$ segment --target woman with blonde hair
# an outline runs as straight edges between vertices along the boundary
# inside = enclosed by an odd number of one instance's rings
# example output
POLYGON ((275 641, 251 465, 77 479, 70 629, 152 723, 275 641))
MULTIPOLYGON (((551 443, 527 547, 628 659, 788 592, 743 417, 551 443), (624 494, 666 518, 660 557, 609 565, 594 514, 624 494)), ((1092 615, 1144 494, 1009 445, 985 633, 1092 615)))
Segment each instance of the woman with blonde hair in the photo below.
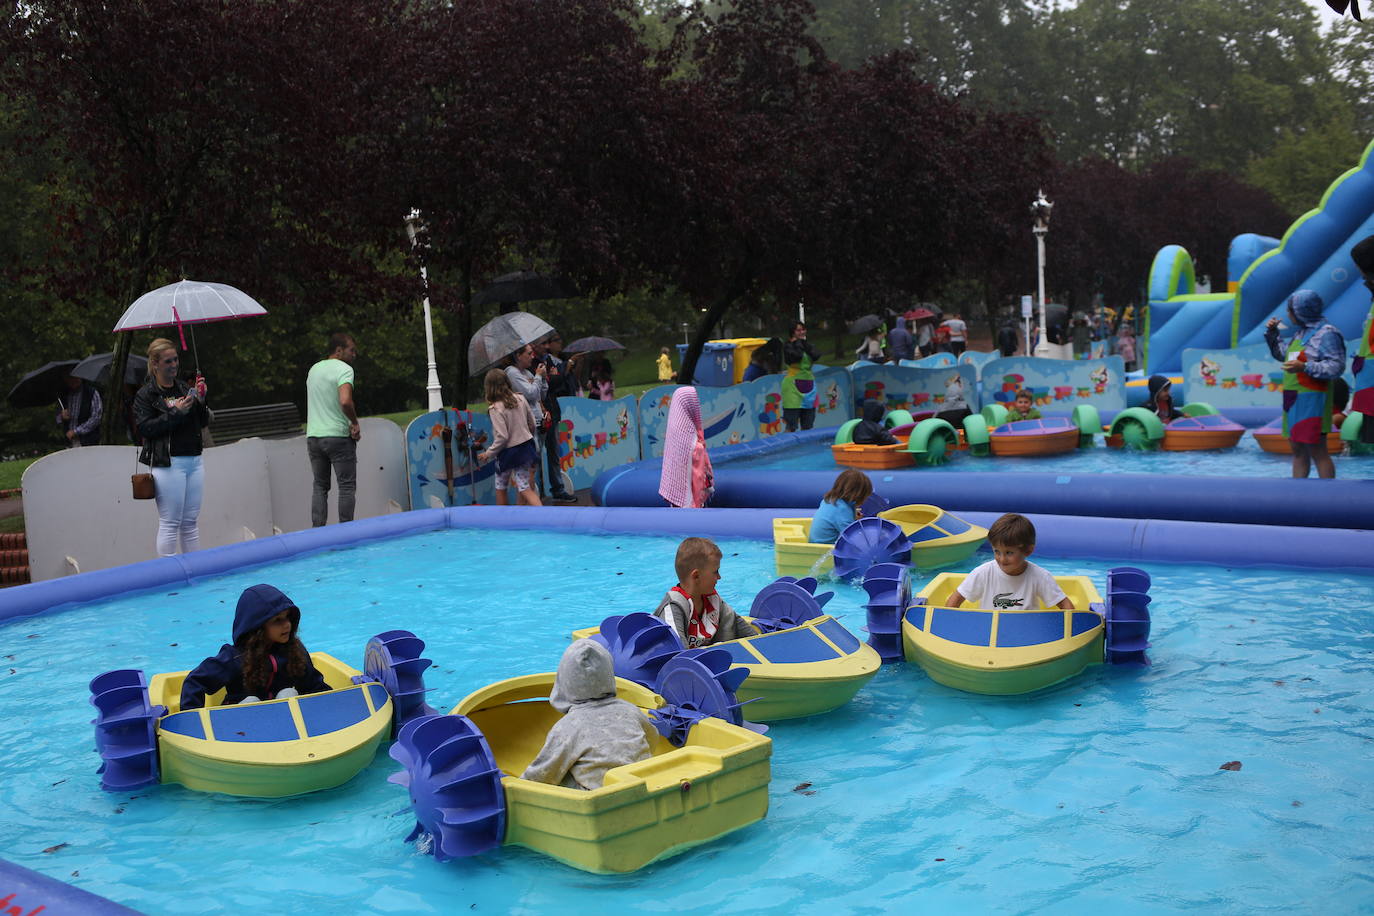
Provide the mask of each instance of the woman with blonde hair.
POLYGON ((518 504, 536 506, 543 505, 533 484, 538 455, 535 440, 535 421, 530 405, 524 396, 514 390, 506 372, 500 369, 490 369, 484 378, 484 395, 490 406, 488 413, 494 431, 491 445, 477 456, 480 464, 496 459, 496 501, 498 505, 509 505, 507 490, 513 480, 517 490, 518 504))
POLYGON ((203 379, 197 378, 194 386, 178 378, 179 354, 174 342, 158 337, 148 347, 148 378, 135 396, 133 411, 135 424, 143 440, 139 461, 150 467, 155 483, 159 521, 157 549, 159 557, 194 551, 199 547, 198 519, 203 497, 202 429, 210 423, 210 414, 205 402, 206 388, 203 379))

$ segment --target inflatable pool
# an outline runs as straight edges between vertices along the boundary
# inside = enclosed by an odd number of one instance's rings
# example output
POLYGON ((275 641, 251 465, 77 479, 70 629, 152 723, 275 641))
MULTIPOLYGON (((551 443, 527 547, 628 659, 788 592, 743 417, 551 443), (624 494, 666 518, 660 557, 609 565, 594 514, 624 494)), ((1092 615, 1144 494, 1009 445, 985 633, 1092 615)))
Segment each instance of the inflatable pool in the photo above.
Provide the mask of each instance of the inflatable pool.
POLYGON ((902 617, 903 657, 918 664, 934 681, 967 692, 996 695, 1020 694, 1042 689, 1081 673, 1086 667, 1108 661, 1143 663, 1149 629, 1147 573, 1123 566, 1109 573, 1107 603, 1087 576, 1055 576, 1056 581, 1075 605, 1074 611, 1055 608, 1023 609, 950 608, 945 603, 966 574, 942 573, 925 585, 902 617))
POLYGON ((390 753, 404 769, 390 779, 406 787, 418 821, 408 840, 429 836, 429 849, 438 860, 477 855, 502 845, 520 845, 591 873, 621 873, 633 871, 761 820, 767 814, 771 740, 739 724, 737 704, 709 671, 702 655, 691 658, 677 657, 663 666, 662 694, 617 677, 617 696, 634 704, 654 719, 660 734, 648 759, 607 770, 602 787, 591 791, 529 781, 519 776, 540 751, 549 730, 562 716, 548 701, 554 684, 554 671, 503 680, 468 695, 448 715, 420 717, 403 727, 390 753))
POLYGON ((181 688, 188 671, 156 674, 147 684, 141 671, 125 668, 100 674, 90 683, 91 703, 97 708, 96 743, 101 759, 102 789, 120 792, 155 783, 178 783, 194 790, 260 798, 291 796, 331 788, 347 782, 371 762, 380 743, 391 734, 392 723, 433 711, 423 704, 423 672, 432 662, 419 656, 425 644, 408 631, 389 631, 368 642, 364 674, 324 652, 311 653, 311 659, 330 689, 320 693, 222 707, 223 689, 207 697, 204 709, 179 710, 181 688))

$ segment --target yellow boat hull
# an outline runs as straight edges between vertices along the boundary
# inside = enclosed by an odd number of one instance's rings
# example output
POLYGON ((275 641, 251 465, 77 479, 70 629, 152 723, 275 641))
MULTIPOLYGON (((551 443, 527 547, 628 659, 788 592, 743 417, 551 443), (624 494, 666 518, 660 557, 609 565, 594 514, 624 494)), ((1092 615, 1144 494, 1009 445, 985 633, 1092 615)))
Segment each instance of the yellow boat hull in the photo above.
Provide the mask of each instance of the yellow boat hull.
MULTIPOLYGON (((884 511, 878 515, 899 525, 907 536, 913 539, 912 563, 920 568, 935 568, 961 562, 976 552, 986 539, 987 529, 973 525, 933 505, 913 504, 884 511)), ((778 576, 820 577, 833 571, 832 544, 808 542, 812 518, 777 518, 773 524, 776 572, 778 576)))
MULTIPOLYGON (((481 730, 504 777, 506 812, 505 844, 525 846, 582 870, 597 873, 627 873, 757 822, 767 814, 771 739, 718 719, 705 719, 694 725, 681 749, 656 736, 649 759, 608 770, 602 789, 586 791, 528 781, 518 777, 540 751, 548 731, 561 715, 546 702, 556 675, 544 673, 503 681, 466 697, 451 712, 469 717, 481 730)), ((617 695, 647 711, 663 705, 662 698, 635 683, 617 678, 617 695)))
POLYGON ((1104 626, 1101 618, 1089 605, 1103 601, 1096 588, 1086 576, 1055 577, 1077 610, 949 608, 945 602, 966 574, 940 573, 921 592, 920 599, 905 612, 902 625, 904 657, 921 666, 934 681, 963 691, 993 695, 1015 695, 1042 689, 1074 676, 1104 659, 1104 626))
POLYGON ((179 707, 180 687, 188 671, 156 674, 149 686, 150 703, 168 707, 168 714, 159 719, 158 750, 162 783, 178 783, 194 790, 260 798, 285 797, 331 788, 348 781, 371 762, 382 740, 390 735, 393 711, 390 697, 380 683, 351 684, 351 677, 361 673, 325 653, 312 653, 312 659, 331 689, 323 693, 228 707, 218 705, 224 692, 208 696, 206 708, 181 712, 179 707))

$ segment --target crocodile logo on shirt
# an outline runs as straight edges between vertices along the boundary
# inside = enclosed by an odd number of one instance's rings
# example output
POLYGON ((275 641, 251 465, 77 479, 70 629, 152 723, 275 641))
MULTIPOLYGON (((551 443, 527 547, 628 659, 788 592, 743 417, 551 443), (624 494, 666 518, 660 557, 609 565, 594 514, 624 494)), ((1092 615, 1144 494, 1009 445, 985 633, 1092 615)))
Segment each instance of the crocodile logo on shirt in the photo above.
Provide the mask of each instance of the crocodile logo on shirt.
POLYGON ((1013 597, 1014 592, 994 594, 993 607, 997 609, 1003 609, 1018 608, 1023 605, 1023 599, 1013 597))

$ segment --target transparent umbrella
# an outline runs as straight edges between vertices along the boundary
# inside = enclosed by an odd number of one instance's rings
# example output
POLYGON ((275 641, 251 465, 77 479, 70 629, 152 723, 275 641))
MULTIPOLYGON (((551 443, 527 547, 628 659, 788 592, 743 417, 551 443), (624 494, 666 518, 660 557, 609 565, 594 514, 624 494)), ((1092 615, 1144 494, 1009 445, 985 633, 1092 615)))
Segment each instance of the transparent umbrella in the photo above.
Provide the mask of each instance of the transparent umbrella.
MULTIPOLYGON (((141 295, 125 312, 114 326, 113 331, 128 331, 173 325, 177 326, 183 350, 187 349, 183 326, 265 315, 266 309, 241 290, 225 284, 183 280, 141 295)), ((194 333, 192 333, 192 348, 194 353, 194 333)))
POLYGON ((496 366, 502 361, 526 345, 540 341, 554 332, 553 327, 533 314, 518 311, 496 316, 476 331, 469 343, 468 360, 470 375, 476 376, 496 366))

